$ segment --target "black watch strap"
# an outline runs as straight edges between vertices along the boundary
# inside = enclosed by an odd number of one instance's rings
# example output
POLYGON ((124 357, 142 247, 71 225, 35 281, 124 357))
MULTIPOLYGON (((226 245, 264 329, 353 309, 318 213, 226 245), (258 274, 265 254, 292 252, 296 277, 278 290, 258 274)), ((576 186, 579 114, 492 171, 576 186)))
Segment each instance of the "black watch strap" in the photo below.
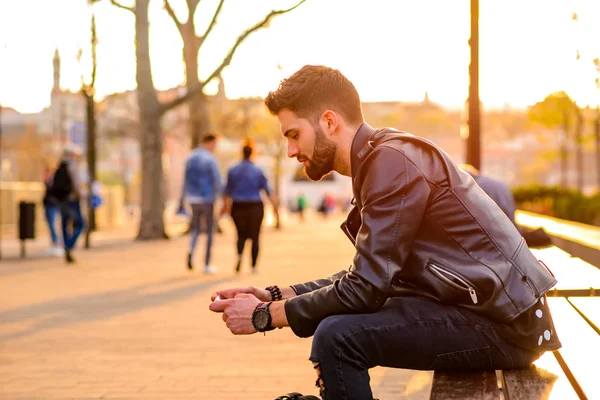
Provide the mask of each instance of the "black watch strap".
POLYGON ((255 329, 259 332, 263 332, 270 331, 275 329, 272 325, 272 318, 270 314, 269 307, 271 306, 271 302, 267 302, 263 303, 259 303, 256 307, 252 315, 252 323, 255 329), (267 327, 263 329, 258 329, 260 328, 256 326, 254 322, 254 317, 257 312, 266 313, 268 316, 268 323, 267 327))

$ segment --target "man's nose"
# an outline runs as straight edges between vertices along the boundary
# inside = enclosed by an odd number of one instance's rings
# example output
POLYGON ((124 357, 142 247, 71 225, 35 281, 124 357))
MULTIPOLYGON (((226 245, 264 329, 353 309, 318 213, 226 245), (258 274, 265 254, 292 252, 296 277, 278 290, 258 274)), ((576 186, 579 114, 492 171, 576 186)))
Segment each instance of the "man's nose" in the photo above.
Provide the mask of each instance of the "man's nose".
POLYGON ((297 146, 290 141, 288 140, 287 152, 287 156, 290 158, 292 158, 296 157, 298 153, 298 149, 297 146))

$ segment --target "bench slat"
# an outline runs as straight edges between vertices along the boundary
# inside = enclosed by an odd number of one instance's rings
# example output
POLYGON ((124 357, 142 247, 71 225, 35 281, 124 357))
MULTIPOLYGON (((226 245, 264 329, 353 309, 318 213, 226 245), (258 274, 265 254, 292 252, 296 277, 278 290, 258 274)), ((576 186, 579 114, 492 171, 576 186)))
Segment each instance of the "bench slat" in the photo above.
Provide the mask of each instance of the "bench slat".
POLYGON ((588 398, 593 399, 600 398, 600 385, 598 385, 598 373, 596 368, 593 368, 594 362, 600 358, 600 337, 585 321, 569 303, 567 299, 559 298, 548 298, 548 303, 550 307, 553 317, 558 336, 564 346, 558 351, 588 398))
POLYGON ((436 371, 434 375, 430 400, 435 400, 458 399, 465 400, 498 400, 500 396, 497 379, 495 371, 459 372, 446 372, 436 371))
POLYGON ((593 325, 593 329, 600 335, 600 298, 569 298, 568 300, 589 320, 588 324, 593 325))
POLYGON ((565 259, 572 258, 572 255, 569 253, 556 246, 551 246, 544 248, 538 249, 534 248, 530 248, 531 252, 538 258, 542 258, 542 256, 547 257, 550 259, 565 259))
POLYGON ((566 400, 579 398, 554 356, 550 351, 542 355, 530 368, 521 370, 508 370, 502 371, 502 384, 506 400, 566 400))
POLYGON ((558 281, 555 289, 588 289, 591 287, 598 289, 600 288, 600 270, 592 265, 578 258, 568 256, 570 255, 557 248, 548 248, 539 250, 532 250, 535 256, 546 264, 555 276, 558 281))

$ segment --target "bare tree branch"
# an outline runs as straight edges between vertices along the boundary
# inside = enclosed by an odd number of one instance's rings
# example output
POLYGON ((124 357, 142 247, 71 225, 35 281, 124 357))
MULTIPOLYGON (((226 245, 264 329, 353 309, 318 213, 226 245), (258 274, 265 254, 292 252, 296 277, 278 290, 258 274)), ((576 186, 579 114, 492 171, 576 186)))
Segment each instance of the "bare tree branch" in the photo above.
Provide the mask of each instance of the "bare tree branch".
POLYGON ((83 53, 83 49, 79 46, 76 58, 80 68, 80 82, 81 84, 80 89, 81 93, 85 96, 87 96, 87 86, 88 86, 85 82, 85 76, 84 78, 83 68, 81 68, 81 60, 83 53))
POLYGON ((302 0, 294 6, 288 9, 282 10, 273 10, 261 21, 245 31, 240 35, 220 65, 211 73, 207 79, 202 82, 197 86, 178 98, 164 104, 163 103, 160 109, 160 113, 163 114, 169 110, 184 103, 201 92, 206 85, 213 79, 221 74, 222 70, 229 65, 235 52, 241 43, 252 33, 262 28, 267 27, 270 21, 276 16, 287 13, 295 9, 307 0, 302 0))
MULTIPOLYGON (((178 30, 183 37, 183 25, 179 20, 176 15, 168 0, 164 0, 164 8, 170 16, 171 18, 174 22, 177 27, 178 30)), ((189 22, 189 18, 188 16, 188 20, 189 22)))
MULTIPOLYGON (((97 72, 97 53, 96 48, 97 42, 96 23, 94 14, 92 14, 91 23, 91 59, 92 65, 91 80, 89 84, 84 82, 85 80, 83 72, 80 74, 81 86, 80 90, 84 96, 89 97, 93 96, 95 93, 95 84, 97 72)), ((79 48, 77 56, 77 60, 81 68, 81 58, 83 54, 83 49, 79 48)), ((90 4, 94 4, 93 0, 90 4)))
POLYGON ((89 86, 92 90, 92 94, 95 89, 95 85, 97 72, 97 53, 96 49, 97 45, 97 38, 96 23, 95 16, 96 15, 92 14, 91 27, 91 45, 92 67, 91 82, 89 86))
POLYGON ((190 22, 191 21, 193 25, 194 14, 199 4, 200 0, 187 0, 188 8, 188 22, 190 22))
POLYGON ((115 0, 110 0, 111 4, 117 7, 131 12, 134 14, 135 14, 135 8, 126 6, 119 3, 115 0))
POLYGON ((203 35, 198 38, 200 38, 199 43, 200 47, 206 38, 210 33, 215 25, 216 25, 217 19, 222 9, 223 3, 224 5, 224 0, 220 0, 219 4, 207 29, 203 35))

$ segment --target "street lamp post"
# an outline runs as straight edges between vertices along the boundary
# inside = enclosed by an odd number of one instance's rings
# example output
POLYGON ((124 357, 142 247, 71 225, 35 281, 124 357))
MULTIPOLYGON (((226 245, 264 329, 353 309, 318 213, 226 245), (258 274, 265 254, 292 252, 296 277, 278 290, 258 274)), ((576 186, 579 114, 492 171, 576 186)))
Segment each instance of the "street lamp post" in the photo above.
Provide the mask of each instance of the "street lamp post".
POLYGON ((469 104, 468 121, 469 130, 466 142, 466 163, 470 164, 479 170, 481 169, 480 121, 479 77, 479 27, 478 23, 479 15, 479 0, 471 0, 471 37, 469 41, 471 57, 469 71, 470 80, 468 106, 469 104))

